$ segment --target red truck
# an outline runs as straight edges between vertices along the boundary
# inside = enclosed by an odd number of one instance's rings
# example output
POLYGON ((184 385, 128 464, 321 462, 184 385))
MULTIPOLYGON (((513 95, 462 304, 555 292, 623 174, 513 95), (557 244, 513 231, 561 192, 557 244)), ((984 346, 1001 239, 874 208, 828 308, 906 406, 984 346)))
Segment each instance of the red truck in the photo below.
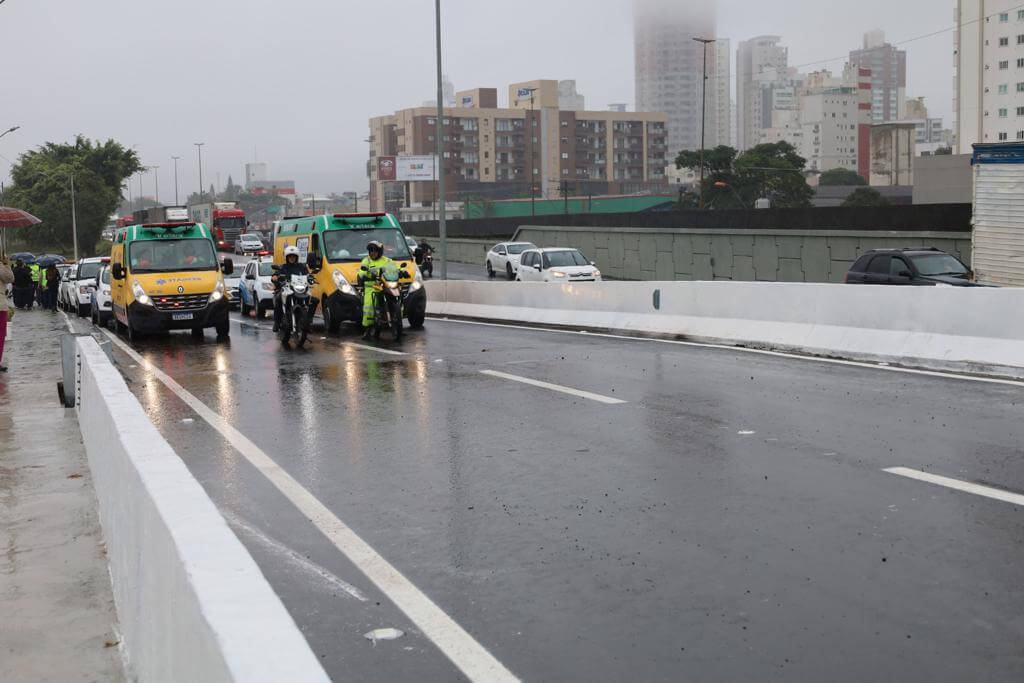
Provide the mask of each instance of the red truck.
POLYGON ((233 251, 238 237, 246 229, 246 221, 245 212, 239 208, 236 202, 210 202, 189 206, 189 213, 192 221, 205 224, 210 230, 219 251, 233 251))

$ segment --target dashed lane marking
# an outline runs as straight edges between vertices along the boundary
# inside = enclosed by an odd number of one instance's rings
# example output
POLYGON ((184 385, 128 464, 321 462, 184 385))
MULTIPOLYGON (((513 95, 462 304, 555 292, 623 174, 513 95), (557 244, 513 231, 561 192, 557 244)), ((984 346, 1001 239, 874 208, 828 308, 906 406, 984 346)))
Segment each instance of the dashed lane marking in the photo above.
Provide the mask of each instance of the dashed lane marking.
POLYGON ((270 457, 230 423, 108 330, 103 330, 113 343, 151 374, 216 430, 290 501, 383 593, 410 619, 470 681, 518 681, 515 675, 408 579, 270 457))
POLYGON ((884 471, 893 474, 985 497, 1014 504, 1020 506, 1024 506, 1024 495, 1014 493, 992 487, 932 474, 904 467, 886 468, 884 471))
POLYGON ((558 392, 579 397, 598 402, 611 405, 625 404, 626 401, 586 391, 575 389, 568 387, 492 370, 480 370, 481 374, 517 382, 558 392))

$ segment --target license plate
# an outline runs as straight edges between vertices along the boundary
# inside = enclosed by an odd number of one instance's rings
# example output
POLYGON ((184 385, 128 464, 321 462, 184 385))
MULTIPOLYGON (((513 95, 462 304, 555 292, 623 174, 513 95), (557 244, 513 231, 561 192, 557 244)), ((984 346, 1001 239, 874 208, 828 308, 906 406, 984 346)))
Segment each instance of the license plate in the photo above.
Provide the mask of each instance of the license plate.
POLYGON ((192 320, 195 314, 191 313, 173 313, 172 316, 172 320, 179 321, 188 320, 192 320))

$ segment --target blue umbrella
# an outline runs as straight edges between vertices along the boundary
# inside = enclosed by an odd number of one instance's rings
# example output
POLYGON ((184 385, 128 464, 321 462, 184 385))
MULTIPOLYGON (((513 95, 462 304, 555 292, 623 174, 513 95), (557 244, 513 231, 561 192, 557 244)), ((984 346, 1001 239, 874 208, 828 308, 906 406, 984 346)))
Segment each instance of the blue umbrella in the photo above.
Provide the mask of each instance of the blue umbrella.
POLYGON ((19 252, 11 255, 11 260, 14 261, 20 260, 26 264, 30 264, 34 262, 36 257, 30 252, 19 252))
POLYGON ((35 263, 43 268, 53 265, 64 263, 63 257, 52 255, 45 255, 36 259, 35 263))

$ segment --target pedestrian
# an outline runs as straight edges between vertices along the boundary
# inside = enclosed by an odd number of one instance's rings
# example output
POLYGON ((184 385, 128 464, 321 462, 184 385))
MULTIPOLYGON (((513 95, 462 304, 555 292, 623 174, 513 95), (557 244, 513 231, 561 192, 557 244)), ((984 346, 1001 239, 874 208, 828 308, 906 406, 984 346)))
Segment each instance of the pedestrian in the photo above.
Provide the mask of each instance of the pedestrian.
POLYGON ((61 279, 61 275, 55 264, 52 263, 46 267, 44 275, 45 277, 44 308, 48 308, 55 313, 57 312, 57 294, 61 279))
POLYGON ((38 263, 33 262, 30 267, 32 273, 33 289, 33 297, 36 303, 42 306, 42 294, 40 286, 40 279, 43 271, 42 270, 38 263))
POLYGON ((3 365, 3 355, 7 329, 8 320, 13 316, 13 308, 9 302, 6 293, 6 286, 14 282, 14 275, 9 265, 9 260, 6 254, 0 254, 0 372, 7 372, 7 367, 3 365))
POLYGON ((30 310, 33 302, 34 288, 31 269, 19 258, 12 270, 14 276, 13 289, 13 303, 16 308, 20 308, 26 310, 30 310))

